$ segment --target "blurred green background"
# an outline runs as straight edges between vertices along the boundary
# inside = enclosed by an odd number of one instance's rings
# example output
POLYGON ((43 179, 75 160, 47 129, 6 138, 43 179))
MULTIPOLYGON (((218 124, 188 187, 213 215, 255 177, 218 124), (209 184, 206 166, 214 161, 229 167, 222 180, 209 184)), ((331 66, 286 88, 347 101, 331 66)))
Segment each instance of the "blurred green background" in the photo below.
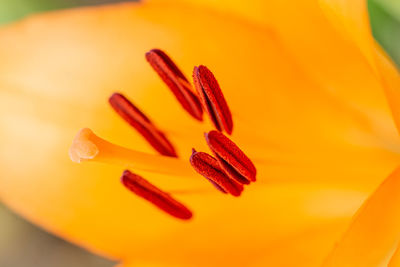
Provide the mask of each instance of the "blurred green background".
MULTIPOLYGON (((114 263, 91 254, 79 248, 48 234, 20 218, 8 210, 4 207, 0 206, 0 267, 26 267, 30 266, 43 267, 108 267, 115 265, 114 263)), ((373 33, 378 42, 383 46, 396 63, 400 66, 400 0, 369 0, 368 3, 373 33)), ((21 18, 27 15, 38 12, 63 8, 67 8, 82 5, 89 5, 102 4, 112 2, 123 2, 116 0, 0 0, 0 24, 8 23, 21 18)))
POLYGON ((375 37, 396 63, 400 68, 400 0, 369 0, 368 3, 370 17, 372 30, 375 37))

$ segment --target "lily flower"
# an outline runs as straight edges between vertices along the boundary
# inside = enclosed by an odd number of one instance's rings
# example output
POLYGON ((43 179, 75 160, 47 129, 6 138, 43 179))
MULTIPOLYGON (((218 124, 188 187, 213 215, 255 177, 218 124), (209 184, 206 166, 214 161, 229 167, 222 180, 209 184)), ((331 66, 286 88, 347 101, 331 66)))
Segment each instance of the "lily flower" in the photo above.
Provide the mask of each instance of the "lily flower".
MULTIPOLYGON (((400 197, 399 170, 393 171, 400 162, 400 144, 397 129, 400 124, 400 79, 398 71, 371 36, 365 0, 247 1, 176 0, 165 2, 161 0, 59 11, 32 17, 0 29, 0 167, 0 198, 10 208, 44 229, 93 252, 121 262, 122 266, 297 266, 378 266, 389 263, 398 267, 400 233, 398 229, 400 197), (218 154, 219 150, 208 146, 203 135, 216 128, 215 122, 204 115, 201 123, 185 107, 167 87, 145 59, 145 53, 154 48, 165 50, 185 76, 189 78, 194 66, 205 65, 213 72, 232 115, 233 128, 222 126, 230 141, 243 151, 257 170, 257 179, 237 197, 222 194, 192 168, 190 161, 193 147, 199 153, 218 154), (149 120, 141 131, 134 131, 119 108, 116 113, 106 101, 117 91, 141 111, 135 113, 139 121, 149 120), (72 158, 80 164, 71 161, 67 152, 76 133, 82 128, 72 144, 72 158), (180 217, 188 220, 179 220, 157 208, 153 204, 173 215, 178 207, 180 217), (147 202, 131 193, 153 201, 147 202)), ((220 173, 230 174, 221 167, 220 173)))

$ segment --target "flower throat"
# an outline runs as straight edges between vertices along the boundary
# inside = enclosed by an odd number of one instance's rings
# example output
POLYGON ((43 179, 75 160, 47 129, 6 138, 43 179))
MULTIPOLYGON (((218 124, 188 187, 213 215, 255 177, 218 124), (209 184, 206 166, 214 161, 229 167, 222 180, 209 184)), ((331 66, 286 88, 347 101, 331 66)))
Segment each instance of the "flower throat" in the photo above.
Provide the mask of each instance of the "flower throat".
MULTIPOLYGON (((215 129, 205 133, 205 140, 214 156, 203 152, 198 152, 193 148, 192 153, 189 160, 193 169, 208 180, 216 189, 223 193, 238 197, 242 193, 244 186, 256 181, 256 169, 253 163, 239 147, 222 132, 231 135, 233 131, 233 121, 231 112, 220 87, 212 72, 206 67, 202 65, 193 68, 193 82, 195 89, 182 72, 165 52, 158 49, 154 49, 146 53, 146 58, 151 66, 171 91, 181 106, 196 120, 203 121, 203 110, 207 113, 215 129)), ((179 160, 173 144, 161 130, 136 106, 121 93, 113 93, 109 99, 109 103, 116 113, 139 133, 162 156, 157 163, 157 167, 161 173, 166 172, 176 175, 182 175, 191 171, 186 164, 179 160), (170 173, 171 166, 175 173, 170 173)), ((151 157, 147 154, 123 148, 110 143, 97 136, 89 129, 82 129, 75 138, 70 149, 70 156, 73 161, 78 162, 95 158, 99 161, 119 164, 145 170, 151 157)), ((184 205, 140 176, 125 169, 122 175, 121 182, 127 189, 150 202, 160 209, 174 217, 185 220, 192 218, 192 212, 184 205)))

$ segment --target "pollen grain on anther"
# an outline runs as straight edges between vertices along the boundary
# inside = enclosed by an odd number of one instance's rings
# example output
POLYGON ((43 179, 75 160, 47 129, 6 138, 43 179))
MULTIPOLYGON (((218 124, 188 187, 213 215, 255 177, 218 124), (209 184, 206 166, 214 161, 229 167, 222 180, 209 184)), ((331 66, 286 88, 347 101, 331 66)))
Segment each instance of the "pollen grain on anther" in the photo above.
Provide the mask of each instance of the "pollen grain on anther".
POLYGON ((129 171, 130 170, 125 170, 122 175, 121 180, 122 184, 128 189, 132 192, 150 202, 165 212, 175 217, 183 220, 187 220, 192 218, 192 212, 184 205, 178 201, 171 197, 171 195, 161 190, 153 185, 142 177, 129 171))
POLYGON ((203 119, 203 111, 202 106, 198 97, 195 93, 190 83, 187 79, 182 72, 172 60, 166 53, 159 49, 153 49, 145 54, 147 60, 151 66, 156 72, 163 81, 169 88, 172 92, 181 105, 191 116, 200 121, 204 120, 203 119))
POLYGON ((126 97, 119 93, 115 93, 109 98, 109 102, 113 109, 129 124, 134 128, 148 141, 151 146, 161 154, 165 156, 173 157, 177 157, 177 154, 173 146, 161 130, 160 130, 151 122, 149 118, 136 107, 133 103, 129 101, 126 97))
POLYGON ((233 129, 233 122, 231 112, 220 87, 215 77, 211 71, 206 67, 201 65, 194 68, 193 73, 193 78, 195 87, 199 96, 204 109, 205 109, 209 116, 215 127, 219 131, 224 131, 229 134, 231 134, 233 129))
POLYGON ((241 183, 247 184, 247 183, 256 181, 256 176, 257 172, 256 168, 253 163, 239 147, 231 140, 223 134, 217 131, 211 131, 205 134, 206 141, 219 163, 221 167, 231 178, 236 180, 241 183))
POLYGON ((194 149, 190 158, 190 162, 194 169, 208 180, 211 181, 214 186, 217 185, 217 189, 224 193, 228 193, 234 196, 239 196, 243 190, 243 186, 235 181, 225 174, 224 170, 220 167, 216 159, 210 155, 204 152, 196 152, 194 149))

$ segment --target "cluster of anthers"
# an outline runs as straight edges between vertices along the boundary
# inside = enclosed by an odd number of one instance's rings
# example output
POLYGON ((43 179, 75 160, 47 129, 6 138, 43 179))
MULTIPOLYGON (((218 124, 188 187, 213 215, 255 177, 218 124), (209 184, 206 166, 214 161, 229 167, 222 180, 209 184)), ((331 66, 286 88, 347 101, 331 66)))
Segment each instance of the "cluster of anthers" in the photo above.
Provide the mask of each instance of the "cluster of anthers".
MULTIPOLYGON (((205 110, 216 129, 205 134, 205 139, 214 156, 203 152, 197 152, 194 148, 190 157, 190 162, 193 168, 204 177, 222 193, 240 197, 243 190, 243 186, 256 181, 256 169, 253 163, 237 145, 222 133, 223 131, 230 135, 233 129, 232 115, 218 83, 211 71, 206 67, 201 65, 193 69, 193 82, 197 91, 192 90, 192 85, 168 55, 159 49, 154 49, 146 53, 146 58, 149 63, 172 92, 183 108, 194 118, 199 121, 203 121, 203 110, 205 110)), ((109 99, 110 105, 123 119, 140 133, 157 152, 166 157, 178 157, 174 147, 162 131, 155 126, 148 117, 141 112, 136 106, 120 93, 114 93, 109 99)), ((129 190, 152 203, 160 209, 177 218, 186 220, 192 218, 192 212, 184 205, 140 176, 125 169, 121 178, 122 184, 129 190)), ((86 144, 82 146, 82 138, 89 139, 93 142, 103 146, 104 150, 115 150, 136 159, 140 158, 140 152, 132 152, 114 145, 96 136, 88 129, 83 129, 75 139, 70 151, 71 160, 79 162, 84 159, 92 158, 100 152, 86 144)), ((109 161, 106 155, 103 151, 103 161, 109 161)))

